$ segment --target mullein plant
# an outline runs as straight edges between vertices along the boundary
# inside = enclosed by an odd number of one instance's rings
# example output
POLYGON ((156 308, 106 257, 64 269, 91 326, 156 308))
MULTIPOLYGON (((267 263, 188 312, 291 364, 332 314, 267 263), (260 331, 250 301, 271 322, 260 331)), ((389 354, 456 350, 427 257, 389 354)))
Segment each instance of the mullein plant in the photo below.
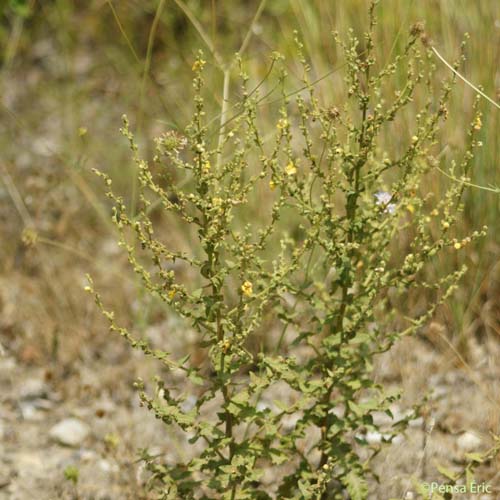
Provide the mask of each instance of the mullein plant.
POLYGON ((115 223, 133 269, 142 280, 145 290, 163 303, 167 312, 182 319, 185 328, 197 332, 204 363, 170 353, 167 337, 164 351, 153 348, 148 340, 119 325, 90 280, 88 289, 109 321, 110 329, 165 367, 153 390, 138 380, 139 400, 159 419, 185 435, 193 450, 186 460, 163 462, 143 452, 151 473, 150 484, 160 498, 247 499, 288 498, 367 498, 372 457, 406 427, 411 415, 384 432, 381 445, 367 443, 367 432, 383 432, 373 419, 374 412, 388 412, 399 395, 383 389, 372 373, 375 355, 388 351, 400 338, 417 333, 454 290, 465 268, 441 276, 427 272, 429 262, 459 250, 484 233, 484 229, 464 238, 456 238, 464 187, 477 143, 475 136, 482 120, 477 106, 462 159, 444 167, 437 151, 438 132, 447 115, 447 104, 454 81, 453 74, 436 89, 432 54, 421 25, 412 27, 403 50, 385 67, 377 61, 372 33, 376 21, 373 5, 363 47, 351 31, 343 42, 335 33, 333 37, 345 56, 345 103, 322 105, 300 42, 295 41, 303 70, 303 91, 290 98, 285 89, 287 75, 280 55, 273 54, 282 101, 271 136, 259 122, 260 100, 258 89, 250 90, 242 62, 236 58, 241 97, 230 120, 223 116, 215 136, 205 113, 203 54, 194 61, 194 113, 184 132, 170 131, 155 139, 156 153, 150 162, 142 159, 126 116, 121 133, 128 139, 137 169, 140 192, 137 212, 131 216, 123 198, 112 190, 112 180, 106 173, 95 171, 105 181, 115 223), (170 220, 176 219, 196 243, 187 250, 174 249, 155 230, 152 212, 160 208, 170 220), (455 180, 441 193, 432 192, 425 183, 441 164, 455 180), (394 307, 395 297, 404 300, 425 293, 428 308, 417 315, 394 307), (398 125, 398 117, 413 104, 418 91, 424 98, 410 131, 398 125), (393 92, 397 74, 405 74, 403 88, 393 92), (399 134, 390 145, 383 138, 395 128, 399 134))

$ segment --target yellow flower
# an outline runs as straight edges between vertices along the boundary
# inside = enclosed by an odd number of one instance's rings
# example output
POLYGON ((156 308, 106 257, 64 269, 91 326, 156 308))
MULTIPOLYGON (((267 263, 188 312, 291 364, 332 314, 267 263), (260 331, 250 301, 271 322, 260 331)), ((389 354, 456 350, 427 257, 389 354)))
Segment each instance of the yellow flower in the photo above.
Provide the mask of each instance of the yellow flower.
POLYGON ((225 355, 226 354, 231 346, 231 344, 229 340, 227 339, 225 339, 222 344, 222 348, 225 355))
POLYGON ((269 183, 269 188, 273 191, 274 191, 276 187, 276 183, 272 180, 270 180, 269 183))
POLYGON ((462 248, 462 246, 460 242, 455 242, 454 244, 454 248, 458 250, 462 248))
POLYGON ((296 174, 297 173, 297 169, 293 162, 289 162, 285 169, 285 171, 288 176, 292 176, 296 174))
POLYGON ((246 281, 242 284, 241 289, 242 293, 246 296, 250 297, 252 295, 253 291, 253 286, 251 282, 247 281, 246 281))
POLYGON ((202 70, 206 62, 206 61, 202 59, 198 59, 193 63, 192 70, 194 72, 202 70))
POLYGON ((211 168, 211 164, 208 160, 203 164, 202 169, 204 173, 208 173, 209 172, 211 168))
POLYGON ((277 129, 280 130, 286 129, 288 127, 289 123, 287 119, 282 118, 282 119, 279 120, 277 124, 277 129))
POLYGON ((38 235, 36 231, 32 229, 28 228, 27 228, 23 230, 23 231, 21 239, 25 246, 30 247, 34 247, 37 243, 38 239, 38 235))
POLYGON ((482 127, 482 122, 480 117, 478 116, 477 116, 474 122, 474 129, 476 130, 480 130, 482 127))
POLYGON ((174 289, 170 289, 168 293, 168 297, 171 301, 173 299, 176 293, 176 290, 174 289))
POLYGON ((408 204, 407 207, 406 207, 409 212, 413 214, 415 211, 415 209, 413 205, 412 204, 408 204))

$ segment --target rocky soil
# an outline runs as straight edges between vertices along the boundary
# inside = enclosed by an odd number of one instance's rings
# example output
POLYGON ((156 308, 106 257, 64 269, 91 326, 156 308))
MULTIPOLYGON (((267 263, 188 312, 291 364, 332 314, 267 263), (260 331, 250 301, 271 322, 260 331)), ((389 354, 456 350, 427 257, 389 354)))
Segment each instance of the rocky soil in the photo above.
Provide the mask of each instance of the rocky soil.
MULTIPOLYGON (((0 362, 1 405, 0 410, 0 498, 12 500, 75 498, 84 499, 110 499, 147 498, 143 485, 146 478, 142 465, 137 461, 140 449, 148 447, 151 453, 167 457, 179 456, 179 442, 175 434, 162 426, 137 403, 137 396, 132 386, 133 374, 155 369, 149 362, 124 349, 110 362, 109 357, 92 364, 77 362, 65 373, 56 367, 34 365, 13 356, 5 348, 0 362)), ((500 392, 500 367, 493 361, 499 353, 498 346, 494 344, 477 348, 473 371, 455 362, 451 353, 439 353, 422 339, 408 339, 380 360, 378 371, 380 380, 390 385, 400 385, 404 390, 402 399, 393 409, 396 418, 400 418, 424 395, 429 394, 428 416, 413 421, 408 431, 380 453, 376 463, 381 484, 372 486, 371 498, 378 499, 412 497, 412 477, 427 481, 440 480, 436 465, 442 465, 459 472, 464 466, 466 453, 486 450, 492 443, 489 431, 498 431, 500 392)), ((493 492, 476 497, 482 500, 493 500, 500 495, 499 461, 483 465, 476 474, 476 480, 488 482, 493 492)), ((374 445, 379 444, 383 436, 372 432, 366 439, 374 445)), ((389 417, 380 414, 379 423, 391 424, 389 417)))

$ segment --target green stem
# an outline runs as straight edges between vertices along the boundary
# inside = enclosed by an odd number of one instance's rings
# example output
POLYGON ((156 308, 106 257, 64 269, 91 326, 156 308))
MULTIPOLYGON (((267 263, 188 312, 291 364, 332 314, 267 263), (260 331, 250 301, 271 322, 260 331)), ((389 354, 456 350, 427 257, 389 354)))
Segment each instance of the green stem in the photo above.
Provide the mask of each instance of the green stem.
MULTIPOLYGON (((366 162, 366 158, 363 153, 366 131, 366 121, 368 106, 368 93, 364 95, 361 95, 362 101, 361 109, 362 113, 361 130, 358 142, 359 150, 359 157, 354 166, 350 176, 351 183, 353 184, 353 192, 347 200, 347 210, 348 229, 346 241, 349 246, 347 251, 349 260, 352 260, 353 254, 350 248, 350 244, 354 242, 356 236, 354 224, 357 210, 357 203, 360 193, 360 173, 362 168, 366 162)), ((342 291, 341 304, 336 322, 333 328, 333 332, 341 332, 341 345, 345 342, 345 333, 343 327, 344 318, 346 313, 348 302, 348 291, 351 285, 349 278, 342 286, 342 291)), ((322 443, 326 443, 329 430, 328 411, 326 411, 321 425, 322 443)), ((321 402, 326 408, 329 404, 335 384, 333 380, 327 390, 321 402)), ((369 80, 369 67, 368 60, 371 50, 371 45, 368 41, 367 56, 367 60, 365 68, 365 78, 368 92, 369 80)), ((327 451, 323 449, 320 460, 319 468, 323 467, 328 461, 328 456, 327 451)), ((329 369, 333 368, 331 361, 329 369)), ((321 496, 326 499, 326 493, 321 496)))

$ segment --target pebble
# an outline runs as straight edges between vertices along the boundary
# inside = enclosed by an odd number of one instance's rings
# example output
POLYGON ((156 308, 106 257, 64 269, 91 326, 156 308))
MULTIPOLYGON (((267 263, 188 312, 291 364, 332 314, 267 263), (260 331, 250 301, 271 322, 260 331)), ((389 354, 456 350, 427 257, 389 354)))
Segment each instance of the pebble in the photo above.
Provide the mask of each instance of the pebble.
POLYGON ((288 432, 292 431, 295 427, 297 423, 302 417, 300 414, 296 413, 288 415, 287 415, 282 419, 283 429, 287 432, 288 432))
POLYGON ((48 393, 47 386, 42 380, 38 379, 29 379, 23 382, 19 390, 19 395, 21 400, 30 400, 42 398, 46 398, 48 393))
POLYGON ((80 462, 86 462, 90 463, 95 462, 98 456, 96 452, 92 450, 88 449, 83 449, 79 452, 76 453, 78 453, 77 457, 82 461, 80 462))
POLYGON ((97 464, 99 468, 102 471, 106 473, 117 472, 118 472, 119 469, 117 465, 112 463, 107 460, 103 459, 100 459, 97 464))
POLYGON ((378 444, 382 442, 383 437, 381 433, 374 431, 371 431, 367 432, 365 437, 366 441, 370 444, 378 444))
POLYGON ((181 405, 181 407, 182 411, 187 413, 188 412, 192 410, 195 406, 197 402, 197 398, 193 395, 189 395, 181 405))
POLYGON ((28 421, 41 421, 43 418, 43 413, 39 411, 37 405, 30 401, 24 401, 19 404, 20 411, 22 416, 22 419, 28 421))
POLYGON ((17 364, 14 358, 10 357, 6 357, 0 356, 0 372, 4 372, 7 373, 14 370, 17 366, 17 364))
POLYGON ((436 386, 435 386, 432 392, 431 399, 436 400, 443 398, 448 394, 449 390, 448 386, 442 385, 438 385, 436 386))
POLYGON ((457 441, 457 444, 460 450, 464 452, 471 452, 478 449, 482 442, 480 438, 475 434, 471 432, 467 431, 460 436, 457 441))
POLYGON ((19 402, 19 408, 23 419, 29 421, 41 421, 44 417, 44 411, 47 411, 51 409, 53 405, 50 400, 44 399, 27 399, 19 402))
POLYGON ((414 428, 420 428, 423 426, 424 422, 424 421, 422 417, 419 417, 415 419, 409 421, 409 427, 414 428))
POLYGON ((49 432, 49 435, 52 439, 60 444, 67 446, 74 447, 81 445, 90 432, 89 428, 86 424, 79 420, 74 418, 69 418, 61 421, 51 428, 49 432))

